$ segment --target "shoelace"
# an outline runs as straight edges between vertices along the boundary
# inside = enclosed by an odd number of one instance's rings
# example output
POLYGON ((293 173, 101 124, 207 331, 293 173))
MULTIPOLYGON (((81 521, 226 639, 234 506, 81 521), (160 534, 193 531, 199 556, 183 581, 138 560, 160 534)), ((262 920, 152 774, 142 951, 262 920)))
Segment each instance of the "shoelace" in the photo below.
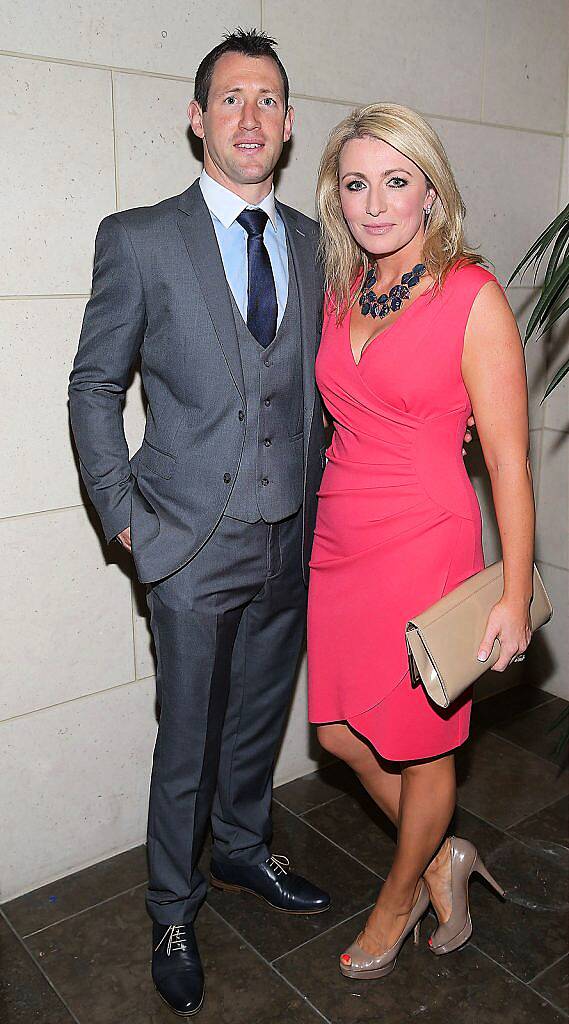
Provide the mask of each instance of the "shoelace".
POLYGON ((274 870, 276 874, 287 874, 287 871, 290 867, 290 861, 285 855, 272 855, 268 860, 269 867, 274 870))
POLYGON ((166 953, 167 956, 170 956, 172 952, 187 951, 186 940, 185 925, 171 925, 165 933, 155 949, 155 953, 158 950, 166 938, 168 938, 166 953))

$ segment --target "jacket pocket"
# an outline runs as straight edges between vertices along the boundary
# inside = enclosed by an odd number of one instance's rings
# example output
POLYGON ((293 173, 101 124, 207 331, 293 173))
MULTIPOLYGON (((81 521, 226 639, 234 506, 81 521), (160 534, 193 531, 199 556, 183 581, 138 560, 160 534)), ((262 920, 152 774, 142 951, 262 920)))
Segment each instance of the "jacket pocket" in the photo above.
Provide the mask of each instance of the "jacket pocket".
POLYGON ((176 459, 171 455, 161 451, 150 444, 145 440, 141 446, 138 464, 138 468, 155 474, 165 479, 169 479, 173 474, 176 464, 176 459))

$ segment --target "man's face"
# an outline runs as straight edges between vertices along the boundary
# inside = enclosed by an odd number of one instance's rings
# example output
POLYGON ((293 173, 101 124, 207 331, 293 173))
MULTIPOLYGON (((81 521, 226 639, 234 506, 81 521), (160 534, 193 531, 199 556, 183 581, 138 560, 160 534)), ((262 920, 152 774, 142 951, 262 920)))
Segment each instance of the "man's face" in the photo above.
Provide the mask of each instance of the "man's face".
POLYGON ((190 103, 189 114, 192 128, 195 134, 204 140, 204 166, 207 173, 222 184, 235 191, 265 182, 272 185, 272 176, 284 144, 291 137, 294 114, 292 107, 285 111, 283 82, 277 65, 270 57, 253 58, 237 53, 227 53, 216 62, 210 87, 206 111, 202 111, 195 99, 190 103))

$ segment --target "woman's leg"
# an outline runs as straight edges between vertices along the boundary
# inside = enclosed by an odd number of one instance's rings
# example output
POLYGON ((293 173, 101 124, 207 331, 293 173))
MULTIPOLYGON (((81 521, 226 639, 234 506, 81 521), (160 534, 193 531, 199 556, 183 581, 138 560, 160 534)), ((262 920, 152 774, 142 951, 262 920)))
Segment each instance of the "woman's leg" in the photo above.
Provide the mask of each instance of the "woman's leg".
MULTIPOLYGON (((438 849, 454 810, 456 787, 454 769, 454 757, 450 755, 432 762, 404 767, 403 774, 398 765, 391 768, 391 761, 382 764, 371 748, 343 722, 318 727, 318 738, 322 747, 349 765, 353 770, 368 793, 396 828, 400 830, 400 803, 403 777, 407 779, 407 794, 412 780, 412 771, 437 766, 432 773, 419 775, 426 783, 418 792, 419 801, 424 800, 425 809, 430 810, 429 792, 431 775, 441 776, 438 788, 444 825, 439 833, 428 836, 427 846, 430 850, 424 875, 440 922, 449 919, 452 907, 449 865, 450 848, 447 841, 438 849), (421 794, 425 788, 427 792, 426 800, 421 794)), ((418 825, 420 818, 414 819, 408 805, 405 813, 403 855, 403 868, 407 862, 406 851, 408 846, 413 846, 412 838, 413 824, 418 825)), ((400 882, 394 886, 394 897, 401 888, 400 882)), ((370 918, 370 927, 375 930, 375 919, 370 918)), ((413 792, 411 792, 411 809, 413 805, 413 792)), ((403 925, 399 919, 399 932, 403 925)), ((378 911, 381 905, 378 900, 378 911)))
POLYGON ((401 773, 398 765, 391 768, 388 762, 384 767, 367 743, 361 739, 344 722, 318 726, 318 739, 322 747, 346 763, 351 767, 370 796, 393 824, 398 828, 399 818, 399 807, 401 791, 401 773))
POLYGON ((405 765, 402 769, 398 840, 393 864, 363 933, 358 942, 369 954, 378 955, 390 947, 400 935, 410 910, 418 894, 420 879, 438 849, 445 834, 454 811, 456 794, 454 756, 450 754, 432 761, 405 765))

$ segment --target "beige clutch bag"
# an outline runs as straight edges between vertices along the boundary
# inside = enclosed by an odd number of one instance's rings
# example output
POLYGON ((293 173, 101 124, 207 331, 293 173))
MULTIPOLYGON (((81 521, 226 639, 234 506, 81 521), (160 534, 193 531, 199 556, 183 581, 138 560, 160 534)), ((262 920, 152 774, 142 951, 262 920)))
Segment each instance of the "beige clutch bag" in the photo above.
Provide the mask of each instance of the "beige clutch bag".
MULTIPOLYGON (((489 612, 503 595, 503 562, 499 561, 472 576, 406 625, 406 640, 411 678, 413 685, 423 684, 430 698, 438 705, 446 708, 479 677, 496 663, 500 654, 500 643, 496 640, 486 662, 477 661, 477 653, 486 628, 489 612)), ((532 632, 547 622, 554 613, 540 575, 534 564, 533 577, 533 595, 530 605, 530 619, 532 632)))

